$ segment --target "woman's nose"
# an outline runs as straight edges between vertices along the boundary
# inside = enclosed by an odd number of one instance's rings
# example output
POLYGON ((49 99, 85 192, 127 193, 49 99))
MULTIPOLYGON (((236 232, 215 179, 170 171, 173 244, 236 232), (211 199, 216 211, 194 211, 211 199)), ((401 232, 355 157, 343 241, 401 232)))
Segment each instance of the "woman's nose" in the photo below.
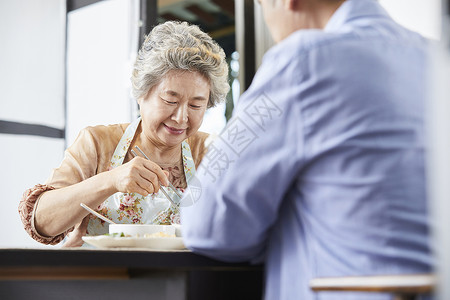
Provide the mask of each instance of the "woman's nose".
POLYGON ((185 123, 188 121, 188 110, 187 105, 178 105, 173 114, 172 117, 173 120, 180 124, 185 123))

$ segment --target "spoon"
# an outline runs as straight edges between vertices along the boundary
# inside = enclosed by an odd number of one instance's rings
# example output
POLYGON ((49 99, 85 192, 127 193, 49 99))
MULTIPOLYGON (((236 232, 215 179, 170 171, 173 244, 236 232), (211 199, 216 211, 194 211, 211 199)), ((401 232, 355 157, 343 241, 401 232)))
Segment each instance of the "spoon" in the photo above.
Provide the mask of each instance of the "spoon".
POLYGON ((116 223, 100 214, 95 211, 83 203, 80 203, 81 207, 82 207, 91 213, 95 215, 101 219, 111 224, 116 224, 116 223))

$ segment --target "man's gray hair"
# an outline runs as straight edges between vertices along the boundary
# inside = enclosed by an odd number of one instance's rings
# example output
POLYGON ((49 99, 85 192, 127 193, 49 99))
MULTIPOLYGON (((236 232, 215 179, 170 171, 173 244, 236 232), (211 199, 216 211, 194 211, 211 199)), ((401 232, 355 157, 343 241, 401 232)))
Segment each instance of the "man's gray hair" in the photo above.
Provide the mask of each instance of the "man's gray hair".
POLYGON ((186 22, 179 22, 169 21, 155 26, 146 38, 138 53, 131 78, 133 95, 137 100, 146 96, 150 89, 154 86, 171 70, 197 71, 208 79, 211 87, 210 96, 208 107, 212 107, 225 100, 227 94, 230 88, 228 81, 228 67, 223 49, 207 34, 200 30, 198 26, 194 25, 190 25, 186 22))

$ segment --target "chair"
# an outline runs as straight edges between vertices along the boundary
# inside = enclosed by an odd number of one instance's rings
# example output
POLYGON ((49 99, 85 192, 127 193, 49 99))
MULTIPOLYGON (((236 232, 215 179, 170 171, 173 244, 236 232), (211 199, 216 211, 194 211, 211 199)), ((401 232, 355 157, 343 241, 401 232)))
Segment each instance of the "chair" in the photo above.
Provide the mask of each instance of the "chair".
POLYGON ((436 276, 433 274, 413 274, 411 275, 397 275, 375 276, 336 277, 332 277, 316 278, 310 281, 310 288, 314 291, 318 292, 323 291, 343 291, 366 292, 371 292, 392 293, 395 300, 414 300, 419 299, 419 295, 427 294, 431 294, 435 288, 437 280, 436 276))

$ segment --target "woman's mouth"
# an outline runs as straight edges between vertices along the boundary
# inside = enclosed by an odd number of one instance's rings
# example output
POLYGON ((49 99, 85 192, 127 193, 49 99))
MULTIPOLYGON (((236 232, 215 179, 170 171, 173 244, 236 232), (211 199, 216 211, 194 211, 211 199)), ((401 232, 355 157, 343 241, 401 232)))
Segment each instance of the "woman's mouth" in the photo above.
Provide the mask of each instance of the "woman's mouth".
POLYGON ((179 129, 172 127, 168 126, 164 124, 165 127, 168 132, 172 134, 179 135, 184 133, 186 129, 179 129))

